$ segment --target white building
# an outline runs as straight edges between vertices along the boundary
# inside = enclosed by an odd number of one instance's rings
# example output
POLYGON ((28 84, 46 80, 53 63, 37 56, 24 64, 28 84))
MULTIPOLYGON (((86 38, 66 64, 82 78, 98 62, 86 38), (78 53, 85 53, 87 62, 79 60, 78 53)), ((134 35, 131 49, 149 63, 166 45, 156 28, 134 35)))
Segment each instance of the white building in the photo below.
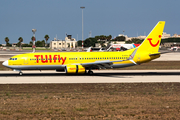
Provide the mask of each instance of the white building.
POLYGON ((176 34, 175 33, 172 37, 178 38, 176 37, 180 38, 180 35, 176 34))
POLYGON ((65 40, 57 40, 55 39, 50 42, 50 48, 53 49, 62 49, 63 48, 64 49, 71 48, 69 49, 74 48, 77 46, 77 42, 75 38, 71 38, 71 35, 67 35, 67 37, 65 37, 65 40))
POLYGON ((162 37, 162 39, 170 38, 171 36, 172 35, 165 33, 167 32, 163 32, 162 37))
POLYGON ((140 35, 140 36, 137 37, 137 39, 139 39, 143 40, 147 37, 145 36, 140 35))

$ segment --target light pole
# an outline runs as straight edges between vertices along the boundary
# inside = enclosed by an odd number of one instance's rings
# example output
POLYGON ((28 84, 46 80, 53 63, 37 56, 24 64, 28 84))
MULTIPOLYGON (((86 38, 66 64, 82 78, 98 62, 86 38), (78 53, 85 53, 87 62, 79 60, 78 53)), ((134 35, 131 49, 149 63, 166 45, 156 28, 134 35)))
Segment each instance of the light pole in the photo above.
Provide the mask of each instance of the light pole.
POLYGON ((35 46, 36 48, 35 43, 35 35, 36 29, 32 29, 33 35, 33 44, 32 49, 33 47, 33 54, 35 51, 35 46))
POLYGON ((83 9, 85 9, 85 7, 81 6, 83 7, 79 7, 82 9, 82 51, 83 49, 83 9))

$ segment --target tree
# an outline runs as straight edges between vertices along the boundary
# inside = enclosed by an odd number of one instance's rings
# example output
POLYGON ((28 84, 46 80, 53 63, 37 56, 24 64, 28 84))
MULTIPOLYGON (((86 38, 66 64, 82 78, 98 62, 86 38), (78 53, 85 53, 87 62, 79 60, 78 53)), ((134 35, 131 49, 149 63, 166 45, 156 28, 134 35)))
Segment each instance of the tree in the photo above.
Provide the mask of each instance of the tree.
POLYGON ((32 45, 27 44, 23 44, 22 47, 32 47, 32 45))
POLYGON ((7 37, 5 38, 6 46, 10 45, 8 44, 9 42, 9 38, 7 37))
POLYGON ((46 34, 44 37, 46 41, 46 45, 47 47, 47 42, 49 38, 50 37, 46 34))
POLYGON ((180 42, 180 38, 165 38, 167 39, 163 39, 162 38, 161 43, 174 42, 180 42))
POLYGON ((103 47, 107 47, 104 45, 105 41, 99 41, 99 42, 102 48, 103 47))
POLYGON ((132 40, 125 41, 126 44, 132 44, 132 43, 136 44, 140 44, 144 41, 143 40, 135 38, 130 39, 132 40))
POLYGON ((20 38, 18 39, 20 44, 20 49, 21 47, 21 43, 23 42, 23 38, 22 37, 18 37, 20 38))
POLYGON ((81 48, 82 44, 82 40, 78 40, 80 41, 77 41, 78 46, 80 46, 81 48))
POLYGON ((45 44, 47 47, 47 43, 46 45, 45 43, 45 40, 40 41, 42 42, 43 47, 45 47, 45 44))
POLYGON ((106 37, 108 38, 107 39, 108 41, 112 39, 112 36, 110 35, 106 37))
POLYGON ((91 47, 91 46, 95 47, 95 43, 99 43, 97 41, 97 39, 93 38, 87 38, 84 42, 84 47, 91 47))
POLYGON ((29 45, 31 45, 32 47, 33 43, 32 40, 31 42, 30 40, 29 45))
POLYGON ((44 46, 43 42, 44 44, 43 40, 41 41, 37 41, 36 43, 36 47, 43 47, 44 46))
POLYGON ((126 38, 123 36, 119 36, 115 38, 114 41, 125 41, 126 38))

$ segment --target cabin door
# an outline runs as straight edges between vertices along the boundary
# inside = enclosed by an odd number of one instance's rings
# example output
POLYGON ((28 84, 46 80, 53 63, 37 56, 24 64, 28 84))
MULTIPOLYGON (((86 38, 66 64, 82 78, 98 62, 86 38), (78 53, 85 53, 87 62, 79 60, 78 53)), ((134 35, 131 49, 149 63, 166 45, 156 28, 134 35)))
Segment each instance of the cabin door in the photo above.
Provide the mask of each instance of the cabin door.
POLYGON ((24 64, 28 64, 28 56, 27 55, 22 57, 24 57, 24 64))
POLYGON ((82 57, 79 57, 79 62, 82 62, 82 57))

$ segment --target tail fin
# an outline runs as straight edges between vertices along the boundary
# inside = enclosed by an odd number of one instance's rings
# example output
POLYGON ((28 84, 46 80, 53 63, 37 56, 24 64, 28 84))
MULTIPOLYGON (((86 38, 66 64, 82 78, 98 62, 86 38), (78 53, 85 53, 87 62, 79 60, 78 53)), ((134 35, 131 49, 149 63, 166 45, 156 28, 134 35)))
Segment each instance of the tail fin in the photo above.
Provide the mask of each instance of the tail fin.
POLYGON ((161 39, 163 31, 165 25, 165 21, 159 21, 157 24, 149 34, 143 42, 138 48, 138 51, 145 51, 151 53, 157 53, 159 49, 159 46, 161 42, 161 39))

